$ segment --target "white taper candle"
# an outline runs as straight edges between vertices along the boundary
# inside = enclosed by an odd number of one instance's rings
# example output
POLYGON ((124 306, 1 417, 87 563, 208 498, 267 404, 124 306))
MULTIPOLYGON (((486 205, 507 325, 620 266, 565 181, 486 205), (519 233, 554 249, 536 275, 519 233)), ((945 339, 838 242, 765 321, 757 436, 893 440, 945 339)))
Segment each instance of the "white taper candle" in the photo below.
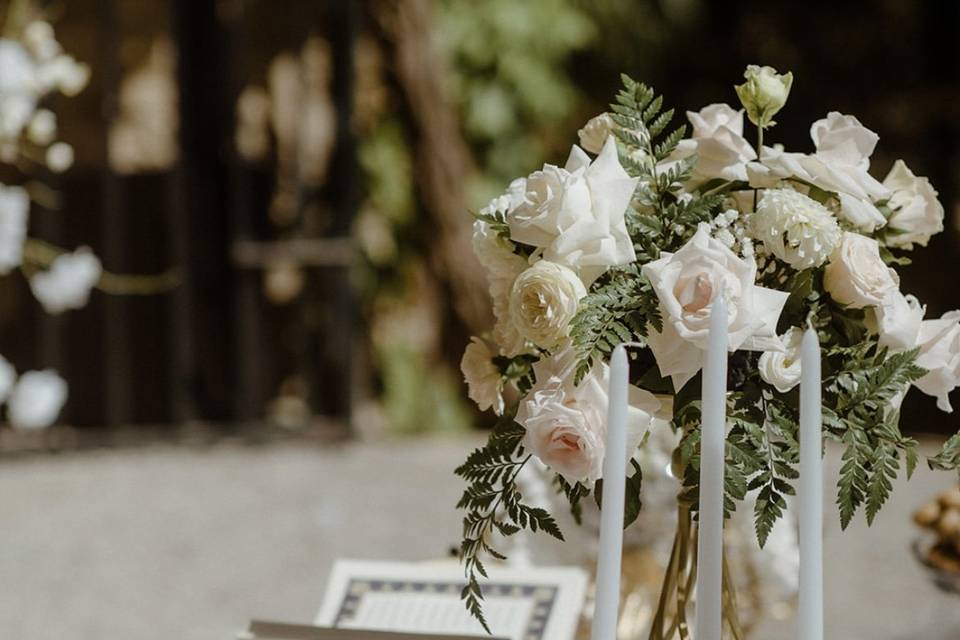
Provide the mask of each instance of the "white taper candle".
POLYGON ((820 347, 816 332, 811 328, 805 332, 801 346, 800 429, 799 442, 800 446, 799 509, 799 545, 800 559, 799 582, 799 603, 797 617, 798 640, 823 640, 823 568, 822 521, 823 517, 822 496, 821 371, 820 347))
POLYGON ((699 499, 698 560, 696 587, 696 640, 721 640, 722 626, 722 584, 723 548, 725 440, 728 339, 728 322, 725 302, 719 293, 712 303, 708 344, 702 379, 702 412, 699 499))
POLYGON ((594 616, 592 627, 591 640, 616 640, 619 606, 627 457, 626 444, 626 426, 628 407, 629 366, 625 346, 619 345, 612 352, 609 374, 607 431, 603 471, 602 505, 594 616))

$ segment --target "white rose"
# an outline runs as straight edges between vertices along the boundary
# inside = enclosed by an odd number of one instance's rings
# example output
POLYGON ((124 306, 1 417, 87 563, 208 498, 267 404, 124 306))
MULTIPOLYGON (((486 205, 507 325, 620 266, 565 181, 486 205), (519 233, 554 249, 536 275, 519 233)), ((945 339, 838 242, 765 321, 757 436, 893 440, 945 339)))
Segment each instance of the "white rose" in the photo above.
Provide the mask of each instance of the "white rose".
POLYGON ((495 321, 493 332, 494 339, 502 354, 509 357, 515 356, 525 350, 525 342, 512 321, 509 312, 509 297, 516 276, 526 269, 528 265, 527 260, 513 252, 511 243, 503 238, 484 221, 478 220, 474 223, 473 238, 473 249, 480 263, 486 270, 495 321))
POLYGON ((917 343, 921 325, 925 311, 925 307, 919 303, 917 298, 911 295, 904 295, 898 291, 885 297, 881 304, 873 308, 871 313, 867 314, 868 328, 879 337, 878 341, 879 345, 896 351, 900 351, 913 348, 917 343))
POLYGON ((607 139, 611 135, 615 125, 609 113, 605 112, 591 119, 578 131, 578 135, 581 147, 590 153, 599 154, 601 151, 607 139))
POLYGON ((24 188, 17 186, 5 186, 0 183, 0 275, 7 274, 22 263, 23 247, 27 236, 28 218, 30 203, 29 196, 24 188))
POLYGON ((520 274, 514 281, 509 300, 509 314, 520 334, 528 340, 543 349, 552 350, 565 341, 569 334, 569 323, 576 314, 579 302, 586 294, 586 289, 576 274, 570 268, 542 259, 520 274))
POLYGON ((879 305, 890 295, 898 290, 899 279, 895 271, 887 266, 880 257, 879 246, 876 240, 856 233, 845 232, 839 246, 831 258, 824 272, 824 287, 835 301, 853 308, 860 308, 879 305))
MULTIPOLYGON (((577 387, 573 382, 577 361, 571 349, 533 364, 537 382, 519 406, 517 420, 526 430, 523 446, 570 483, 581 482, 588 485, 601 477, 605 448, 608 401, 609 367, 604 363, 598 362, 577 387)), ((627 457, 631 456, 649 427, 652 417, 659 407, 659 402, 648 392, 631 386, 629 390, 629 403, 627 427, 627 457)))
POLYGON ((817 150, 811 155, 801 153, 785 152, 782 148, 764 147, 762 151, 762 162, 750 163, 747 168, 751 186, 763 188, 774 186, 779 179, 794 177, 829 192, 849 194, 864 202, 864 206, 872 206, 871 201, 887 198, 890 194, 890 190, 869 174, 869 160, 878 139, 877 135, 865 127, 854 117, 831 111, 826 118, 816 121, 811 128, 811 136, 817 150))
POLYGON ((493 362, 494 354, 483 340, 474 336, 466 348, 460 364, 465 381, 468 386, 468 395, 477 405, 480 410, 484 411, 492 407, 497 416, 502 414, 504 409, 504 400, 502 394, 503 380, 499 370, 493 362))
POLYGON ((67 386, 65 381, 51 369, 41 371, 29 371, 21 376, 8 400, 8 417, 13 427, 21 429, 40 429, 53 425, 67 399, 67 386))
POLYGON ((946 412, 953 412, 949 397, 949 393, 960 384, 960 319, 960 311, 950 311, 937 320, 930 320, 922 322, 919 334, 920 352, 916 360, 917 365, 929 371, 926 375, 914 382, 915 386, 925 393, 937 398, 937 407, 946 412))
POLYGON ((512 241, 542 248, 544 259, 567 266, 576 271, 587 286, 610 267, 635 261, 634 245, 626 230, 625 213, 639 179, 629 177, 620 164, 614 139, 609 136, 601 152, 592 163, 584 151, 577 146, 573 147, 565 168, 548 165, 526 178, 524 200, 507 217, 512 241))
POLYGON ((756 159, 756 152, 743 136, 743 110, 735 110, 726 104, 712 104, 696 112, 687 112, 687 116, 693 127, 692 138, 681 141, 671 159, 697 154, 697 159, 692 171, 693 181, 706 181, 716 178, 747 181, 746 163, 756 159))
POLYGON ((86 305, 90 292, 100 279, 102 272, 101 263, 88 247, 80 247, 72 253, 64 253, 55 258, 48 270, 37 273, 30 278, 30 284, 33 294, 49 313, 58 314, 70 309, 77 309, 86 305))
POLYGON ((784 346, 784 351, 766 351, 760 356, 758 365, 759 373, 762 379, 782 393, 786 393, 799 384, 801 377, 801 367, 800 350, 804 331, 797 327, 793 327, 780 338, 784 346))
POLYGON ((872 232, 886 224, 887 220, 872 202, 858 198, 846 193, 838 193, 840 207, 839 216, 848 222, 856 228, 865 232, 872 232))
POLYGON ((505 216, 523 202, 526 189, 526 178, 517 178, 512 181, 505 192, 493 199, 478 212, 482 215, 497 216, 505 216))
POLYGON ((662 334, 650 329, 647 341, 656 359, 662 375, 671 376, 677 392, 702 368, 707 345, 712 302, 719 293, 723 293, 728 311, 729 344, 731 352, 738 349, 765 350, 781 348, 774 331, 788 293, 756 286, 756 265, 752 258, 748 260, 739 257, 717 240, 710 237, 708 225, 702 223, 693 238, 675 254, 664 252, 658 260, 644 265, 642 269, 657 294, 663 323, 662 334))
POLYGON ((768 66, 749 65, 744 75, 746 80, 745 84, 734 86, 737 94, 747 111, 749 119, 756 125, 764 128, 775 124, 772 118, 786 103, 792 84, 792 73, 780 74, 773 68, 768 66))
POLYGON ((818 120, 812 124, 810 134, 816 148, 818 157, 825 161, 831 161, 841 165, 858 167, 865 170, 869 168, 869 159, 873 152, 879 139, 878 135, 861 124, 855 116, 841 114, 837 112, 830 112, 826 118, 818 120))
POLYGON ((889 228, 899 232, 887 236, 886 243, 891 246, 896 246, 911 249, 915 243, 925 247, 931 236, 943 231, 944 208, 937 198, 938 194, 927 178, 915 176, 902 160, 898 160, 882 183, 892 191, 889 204, 895 209, 888 222, 889 228))

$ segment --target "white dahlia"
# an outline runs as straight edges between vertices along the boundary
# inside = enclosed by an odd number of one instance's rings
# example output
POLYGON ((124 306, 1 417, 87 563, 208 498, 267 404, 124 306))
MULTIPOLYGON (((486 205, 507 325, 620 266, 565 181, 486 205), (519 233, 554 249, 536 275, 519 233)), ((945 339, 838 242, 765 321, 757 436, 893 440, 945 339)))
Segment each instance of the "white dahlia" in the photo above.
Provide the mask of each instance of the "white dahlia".
POLYGON ((768 189, 764 193, 755 213, 750 218, 750 232, 754 239, 762 242, 768 251, 794 268, 800 270, 822 265, 837 247, 841 238, 841 230, 834 216, 821 204, 805 195, 791 189, 768 189))

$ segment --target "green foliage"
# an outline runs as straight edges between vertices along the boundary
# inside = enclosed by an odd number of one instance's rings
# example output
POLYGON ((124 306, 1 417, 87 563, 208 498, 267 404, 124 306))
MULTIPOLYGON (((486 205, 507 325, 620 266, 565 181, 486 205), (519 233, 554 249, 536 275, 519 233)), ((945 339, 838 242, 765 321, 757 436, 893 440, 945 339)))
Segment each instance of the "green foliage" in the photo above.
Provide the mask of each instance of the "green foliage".
MULTIPOLYGON (((639 516, 642 506, 641 492, 642 488, 642 470, 639 463, 635 460, 631 458, 630 463, 633 471, 628 475, 626 479, 624 523, 624 528, 630 526, 639 516)), ((596 481, 593 492, 596 504, 602 511, 602 503, 603 479, 596 481)))
POLYGON ((842 528, 846 528, 859 508, 863 505, 868 525, 872 522, 892 490, 892 480, 897 476, 902 458, 906 459, 908 476, 916 463, 916 441, 901 434, 899 427, 899 412, 891 410, 891 400, 927 372, 915 364, 918 349, 891 354, 870 339, 852 347, 827 349, 824 380, 824 423, 826 435, 840 441, 845 446, 838 484, 837 503, 840 511, 842 528))
POLYGON ((487 556, 501 560, 506 558, 492 546, 491 539, 496 532, 505 537, 524 529, 544 532, 560 540, 563 536, 553 517, 544 509, 525 504, 516 482, 518 475, 531 456, 524 452, 521 444, 525 430, 510 416, 503 416, 491 433, 487 443, 470 454, 464 464, 454 472, 469 483, 456 507, 467 511, 463 521, 463 536, 460 553, 467 581, 461 595, 469 612, 490 632, 482 610, 483 593, 478 578, 487 576, 482 557, 487 556))
POLYGON ((636 263, 622 268, 610 270, 596 287, 581 301, 579 309, 571 324, 571 337, 578 359, 578 364, 575 381, 579 382, 590 370, 595 359, 608 357, 616 345, 625 342, 630 342, 647 335, 647 326, 651 325, 658 330, 662 329, 657 298, 636 263))
POLYGON ((931 469, 938 470, 950 470, 957 471, 960 475, 960 431, 948 439, 939 453, 928 460, 928 464, 931 469))
POLYGON ((690 199, 680 199, 678 195, 682 183, 687 180, 696 158, 692 156, 658 165, 669 159, 685 133, 685 124, 667 133, 667 128, 674 115, 673 109, 662 110, 664 100, 651 88, 623 74, 623 89, 617 94, 615 103, 610 106, 615 124, 614 132, 620 144, 620 161, 629 174, 640 178, 640 185, 627 213, 627 228, 634 242, 638 262, 642 264, 658 258, 662 250, 674 251, 684 244, 695 232, 699 223, 711 220, 722 205, 723 195, 719 193, 706 194, 690 199))
POLYGON ((578 525, 582 523, 582 507, 581 500, 590 495, 591 489, 579 482, 572 485, 568 482, 560 475, 556 474, 554 480, 559 489, 566 497, 569 503, 572 517, 578 525))
POLYGON ((436 367, 416 346, 405 344, 400 339, 379 344, 375 352, 383 383, 383 405, 391 427, 395 432, 405 434, 421 434, 427 432, 460 432, 470 429, 471 417, 462 401, 463 391, 460 383, 448 369, 436 367))
MULTIPOLYGON (((724 493, 725 512, 728 518, 750 491, 757 491, 754 507, 755 526, 759 544, 763 546, 775 522, 782 516, 786 506, 785 496, 795 494, 790 482, 798 477, 795 467, 798 451, 795 412, 788 403, 763 390, 755 384, 746 384, 743 389, 728 394, 727 412, 729 429, 726 442, 724 493)), ((681 462, 685 469, 680 497, 694 513, 698 511, 699 483, 700 401, 689 401, 676 413, 675 420, 684 433, 680 446, 681 462)))
POLYGON ((449 64, 448 88, 461 113, 466 136, 483 171, 479 183, 470 186, 479 203, 499 192, 503 184, 543 161, 551 147, 568 148, 569 142, 560 136, 568 133, 567 121, 577 114, 583 101, 577 84, 563 66, 573 54, 584 49, 596 35, 596 28, 589 14, 571 0, 529 0, 521 3, 510 0, 441 0, 437 5, 435 34, 449 64), (549 28, 544 28, 544 16, 550 16, 549 28))

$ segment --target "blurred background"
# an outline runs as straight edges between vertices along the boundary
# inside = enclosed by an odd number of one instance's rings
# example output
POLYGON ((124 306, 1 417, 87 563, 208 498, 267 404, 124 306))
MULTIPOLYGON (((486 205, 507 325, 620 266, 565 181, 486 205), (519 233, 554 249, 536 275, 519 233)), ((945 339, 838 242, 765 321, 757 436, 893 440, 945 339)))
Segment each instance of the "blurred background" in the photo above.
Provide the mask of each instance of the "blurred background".
MULTIPOLYGON (((30 233, 62 246, 89 245, 115 273, 176 273, 180 285, 160 295, 124 297, 95 294, 85 310, 51 318, 32 299, 22 278, 1 279, 0 352, 21 368, 55 367, 72 385, 62 422, 83 430, 149 425, 155 433, 199 422, 226 430, 269 425, 300 429, 318 425, 343 432, 404 433, 466 429, 482 421, 469 406, 456 366, 468 336, 490 327, 486 287, 465 240, 474 212, 514 178, 564 156, 580 125, 605 108, 624 71, 655 86, 682 113, 716 101, 736 102, 732 86, 749 62, 793 71, 797 81, 775 139, 794 149, 809 149, 808 125, 831 108, 856 115, 882 137, 872 167, 882 177, 897 157, 933 181, 947 210, 947 229, 902 272, 906 288, 917 293, 933 317, 960 304, 948 280, 959 238, 956 224, 960 163, 958 59, 953 40, 959 12, 955 2, 813 2, 801 13, 788 3, 679 0, 382 1, 128 0, 33 2, 54 25, 63 48, 92 69, 88 87, 76 97, 54 96, 47 105, 59 116, 61 137, 76 149, 74 168, 60 175, 37 175, 60 195, 57 208, 33 207, 30 233)), ((910 394, 907 424, 923 431, 950 427, 922 394, 910 394)))
MULTIPOLYGON (((443 541, 457 542, 456 483, 448 474, 488 419, 468 402, 457 366, 467 339, 492 325, 486 282, 470 251, 471 216, 512 179, 565 156, 583 122, 605 109, 625 72, 656 87, 677 110, 676 119, 711 102, 737 103, 733 88, 748 63, 767 64, 796 76, 789 102, 772 137, 794 150, 810 150, 809 124, 832 110, 853 114, 881 136, 871 171, 881 178, 898 158, 933 182, 946 209, 945 229, 901 271, 905 287, 928 305, 930 317, 960 306, 955 261, 960 240, 960 3, 941 1, 788 2, 677 0, 190 0, 0 0, 0 21, 23 3, 52 24, 65 51, 90 67, 89 85, 75 97, 52 95, 44 104, 58 115, 59 137, 75 149, 73 168, 58 174, 40 165, 0 166, 0 179, 30 179, 56 195, 31 206, 29 235, 62 247, 90 246, 112 273, 170 277, 177 285, 146 295, 93 294, 87 307, 60 315, 46 314, 19 273, 0 278, 0 352, 20 370, 54 368, 70 383, 69 397, 57 425, 40 433, 2 430, 0 482, 27 503, 17 512, 4 563, 39 563, 50 572, 20 568, 35 589, 0 606, 0 617, 30 639, 67 630, 22 617, 24 602, 47 596, 71 621, 129 616, 114 626, 91 622, 89 638, 110 629, 132 633, 147 607, 168 622, 194 610, 158 602, 184 585, 174 578, 122 573, 109 588, 119 607, 99 609, 92 595, 65 595, 55 576, 63 565, 76 569, 63 579, 97 580, 113 552, 78 540, 58 557, 38 542, 80 526, 95 538, 102 527, 141 542, 120 560, 153 568, 168 551, 175 564, 228 572, 231 587, 197 598, 241 626, 243 606, 303 617, 319 599, 329 556, 357 551, 338 542, 346 522, 324 496, 344 491, 330 473, 361 476, 403 454, 434 476, 392 475, 412 491, 449 483, 435 513, 443 541), (191 533, 165 552, 147 544, 177 514, 240 547, 208 566, 191 533), (247 531, 237 539, 249 518, 286 508, 285 537, 247 531), (175 444, 150 460, 119 461, 102 451, 155 443, 175 444), (212 460, 207 444, 276 441, 296 444, 243 449, 229 460, 212 460), (222 518, 183 500, 195 489, 237 507, 222 518), (56 519, 65 495, 89 505, 102 498, 114 506, 56 519), (287 547, 282 566, 263 563, 258 535, 287 547), (121 594, 142 578, 153 590, 131 605, 121 594), (399 440, 397 436, 459 433, 462 440, 399 440), (370 443, 367 448, 338 449, 346 439, 370 443), (162 495, 138 493, 138 487, 155 483, 162 495), (149 503, 149 516, 122 501, 149 503), (272 601, 257 575, 278 590, 272 601)), ((904 407, 906 431, 952 434, 957 419, 937 411, 932 398, 913 392, 904 407)), ((444 546, 408 546, 381 531, 365 541, 374 557, 444 555, 444 546)), ((403 495, 378 492, 373 500, 385 509, 403 495)))

